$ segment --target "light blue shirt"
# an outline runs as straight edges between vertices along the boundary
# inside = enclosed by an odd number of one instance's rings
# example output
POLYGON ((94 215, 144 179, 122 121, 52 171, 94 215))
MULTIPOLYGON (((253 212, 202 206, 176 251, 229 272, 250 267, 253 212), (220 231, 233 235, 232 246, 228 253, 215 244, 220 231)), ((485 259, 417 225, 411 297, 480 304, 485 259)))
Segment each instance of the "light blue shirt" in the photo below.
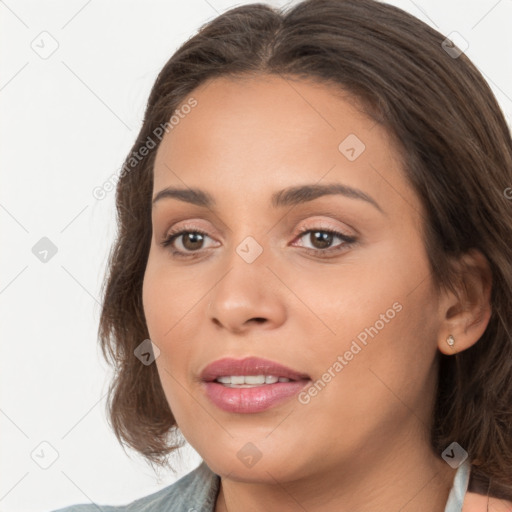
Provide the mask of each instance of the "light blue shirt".
MULTIPOLYGON (((211 471, 204 461, 198 467, 171 485, 153 494, 136 500, 126 505, 115 506, 99 505, 92 503, 88 504, 72 505, 52 512, 214 512, 216 500, 220 486, 220 477, 211 471)), ((464 499, 469 484, 470 465, 467 459, 457 470, 444 512, 461 512, 464 499)))
POLYGON ((457 468, 453 483, 444 512, 461 512, 465 496, 468 488, 471 466, 467 458, 464 463, 457 468))

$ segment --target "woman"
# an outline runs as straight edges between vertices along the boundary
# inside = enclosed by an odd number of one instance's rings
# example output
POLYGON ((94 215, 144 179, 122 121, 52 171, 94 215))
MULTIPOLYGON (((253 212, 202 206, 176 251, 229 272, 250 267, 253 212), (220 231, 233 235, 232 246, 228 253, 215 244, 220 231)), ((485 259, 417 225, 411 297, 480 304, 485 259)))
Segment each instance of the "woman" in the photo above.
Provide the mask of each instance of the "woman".
MULTIPOLYGON (((476 68, 452 41, 400 9, 370 0, 307 0, 282 12, 258 3, 235 8, 212 20, 174 54, 161 72, 150 95, 143 126, 121 174, 117 190, 119 234, 109 262, 100 328, 103 352, 118 370, 110 392, 110 421, 119 440, 143 454, 151 464, 166 465, 181 433, 204 459, 201 465, 175 484, 124 507, 105 507, 101 510, 238 511, 457 511, 510 510, 512 506, 512 251, 509 242, 512 237, 512 144, 509 130, 493 94, 476 68)), ((66 512, 97 509, 95 504, 65 508, 66 512)))

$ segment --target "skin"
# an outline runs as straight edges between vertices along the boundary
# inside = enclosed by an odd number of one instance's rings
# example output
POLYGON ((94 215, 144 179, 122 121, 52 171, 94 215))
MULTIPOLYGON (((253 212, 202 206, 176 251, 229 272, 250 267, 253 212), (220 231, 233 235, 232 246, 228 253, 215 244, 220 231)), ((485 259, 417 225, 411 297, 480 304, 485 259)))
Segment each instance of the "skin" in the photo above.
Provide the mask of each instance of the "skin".
POLYGON ((165 187, 198 187, 212 194, 218 205, 209 209, 168 197, 155 203, 152 214, 153 237, 143 284, 143 304, 150 336, 161 352, 156 361, 164 392, 182 433, 222 481, 215 511, 372 511, 376 510, 437 512, 444 510, 455 472, 428 443, 439 350, 449 355, 472 346, 485 331, 490 315, 490 275, 485 258, 475 251, 464 258, 472 270, 465 276, 470 296, 469 306, 448 291, 436 295, 421 233, 424 211, 401 166, 397 150, 384 128, 368 117, 350 96, 335 88, 310 81, 296 81, 265 75, 249 79, 216 79, 200 86, 192 95, 199 103, 162 140, 155 161, 153 197, 165 187), (257 414, 234 414, 218 409, 205 395, 198 375, 207 364, 222 357, 261 356, 308 374, 316 382, 349 347, 358 334, 376 323, 397 302, 403 307, 306 405, 294 398, 257 414), (382 211, 364 200, 329 194, 292 207, 271 208, 271 194, 288 186, 339 183, 362 190, 377 202, 382 211), (174 248, 192 256, 176 258, 160 243, 172 228, 181 228, 186 221, 188 231, 200 229, 208 235, 191 245, 182 235, 174 243, 174 248), (352 162, 337 147, 350 134, 355 134, 367 148, 352 162), (351 247, 335 236, 327 246, 305 230, 333 229, 358 239, 351 247), (264 250, 251 264, 241 258, 235 249, 250 235, 264 250), (262 457, 253 467, 246 467, 236 455, 249 441, 258 447, 262 457), (323 247, 343 248, 327 257, 310 252, 323 247), (454 349, 445 343, 449 333, 457 340, 454 349))
POLYGON ((496 498, 492 498, 474 493, 467 493, 464 502, 462 512, 512 512, 512 502, 496 498))

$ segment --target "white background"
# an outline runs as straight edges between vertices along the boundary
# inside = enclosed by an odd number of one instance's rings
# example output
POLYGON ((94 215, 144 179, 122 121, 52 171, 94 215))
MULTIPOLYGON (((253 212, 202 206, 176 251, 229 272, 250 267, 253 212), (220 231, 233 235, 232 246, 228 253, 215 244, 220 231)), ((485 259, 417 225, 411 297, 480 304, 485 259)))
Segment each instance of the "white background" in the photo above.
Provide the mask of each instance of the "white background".
MULTIPOLYGON (((175 461, 178 473, 162 472, 158 478, 136 453, 127 457, 106 423, 104 408, 110 373, 97 347, 100 286, 109 248, 115 236, 114 191, 101 200, 94 199, 91 191, 118 172, 138 132, 149 91, 158 73, 173 52, 203 24, 227 9, 244 3, 224 0, 156 1, 118 1, 82 0, 28 1, 0 0, 0 47, 2 51, 0 82, 0 145, 2 181, 0 188, 1 257, 0 298, 2 336, 0 426, 0 512, 44 512, 75 503, 124 504, 165 487, 195 467, 201 459, 190 446, 183 450, 183 459, 175 461), (32 248, 42 237, 47 237, 57 246, 57 254, 44 264, 32 252, 32 248), (31 46, 50 48, 53 43, 59 47, 49 58, 42 59, 31 46), (51 462, 52 450, 43 441, 50 443, 59 456, 49 468, 43 470, 30 455, 44 464, 51 462)), ((466 52, 489 82, 510 123, 512 115, 512 0, 417 0, 391 1, 447 35, 456 30, 470 43, 466 52)), ((273 1, 270 5, 283 6, 286 2, 273 1)))

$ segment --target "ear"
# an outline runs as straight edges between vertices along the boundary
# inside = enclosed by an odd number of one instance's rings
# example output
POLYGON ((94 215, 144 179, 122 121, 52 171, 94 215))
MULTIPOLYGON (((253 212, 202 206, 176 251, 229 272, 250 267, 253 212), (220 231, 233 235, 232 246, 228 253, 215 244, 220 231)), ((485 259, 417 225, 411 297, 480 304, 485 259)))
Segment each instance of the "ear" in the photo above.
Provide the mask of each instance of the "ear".
POLYGON ((483 334, 488 324, 492 313, 491 302, 492 274, 488 260, 480 251, 473 249, 461 257, 455 264, 458 271, 459 278, 455 286, 458 294, 445 290, 439 302, 441 319, 439 332, 438 347, 442 353, 449 355, 465 350, 475 344, 483 334), (452 347, 447 343, 447 339, 451 334, 455 341, 452 347))

